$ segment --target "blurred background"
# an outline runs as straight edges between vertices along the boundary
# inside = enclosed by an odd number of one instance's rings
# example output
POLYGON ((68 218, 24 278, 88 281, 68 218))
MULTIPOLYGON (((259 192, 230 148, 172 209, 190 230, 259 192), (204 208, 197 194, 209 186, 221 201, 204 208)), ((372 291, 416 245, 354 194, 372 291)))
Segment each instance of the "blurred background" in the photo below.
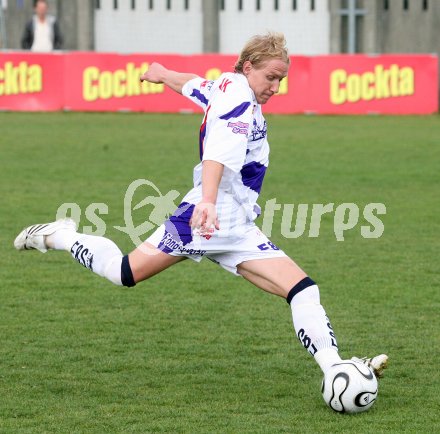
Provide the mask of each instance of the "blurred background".
MULTIPOLYGON (((49 14, 56 17, 62 37, 61 49, 65 52, 83 52, 128 54, 195 55, 214 53, 224 55, 237 55, 244 43, 253 35, 271 30, 285 33, 290 54, 296 56, 323 56, 335 54, 366 54, 372 57, 383 54, 412 55, 423 54, 433 55, 433 66, 429 67, 430 82, 429 95, 438 103, 438 86, 432 85, 439 82, 437 69, 440 46, 440 0, 67 0, 47 0, 49 14)), ((34 13, 35 0, 0 0, 0 53, 20 52, 25 27, 34 13)), ((424 84, 428 81, 417 71, 416 92, 420 92, 420 83, 424 84)))
MULTIPOLYGON (((216 53, 234 54, 251 35, 271 29, 275 29, 285 33, 291 54, 322 55, 333 53, 440 53, 440 1, 436 0, 48 0, 49 12, 58 18, 64 38, 63 49, 68 50, 95 50, 99 52, 150 52, 192 54, 211 52, 216 53)), ((5 49, 20 49, 20 42, 24 26, 33 13, 33 0, 0 0, 2 7, 0 48, 5 49)))

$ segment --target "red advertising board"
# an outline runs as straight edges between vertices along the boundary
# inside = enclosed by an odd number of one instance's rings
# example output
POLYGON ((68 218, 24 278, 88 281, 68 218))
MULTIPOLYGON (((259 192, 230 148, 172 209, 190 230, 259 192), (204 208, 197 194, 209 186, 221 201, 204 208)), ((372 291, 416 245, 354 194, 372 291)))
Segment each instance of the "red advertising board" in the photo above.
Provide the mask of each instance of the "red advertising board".
POLYGON ((34 111, 43 110, 49 111, 62 110, 64 103, 64 65, 65 55, 61 54, 6 53, 0 53, 0 110, 34 111))
POLYGON ((125 55, 84 53, 71 53, 66 60, 66 79, 69 84, 66 91, 66 105, 68 109, 74 110, 97 111, 112 111, 123 110, 153 112, 174 112, 194 110, 198 110, 197 106, 163 85, 144 82, 140 83, 139 78, 142 73, 146 71, 152 62, 159 62, 171 69, 183 72, 192 72, 215 79, 224 71, 230 71, 234 61, 234 56, 201 55, 197 56, 159 55, 143 54, 125 55))
MULTIPOLYGON (((124 55, 107 53, 75 52, 60 54, 17 53, 0 53, 0 109, 33 111, 38 110, 119 111, 172 112, 200 110, 189 101, 160 84, 140 83, 138 78, 154 61, 162 63, 169 68, 184 72, 192 72, 209 79, 215 79, 223 72, 232 71, 237 56, 221 55, 194 55, 190 56, 145 54, 124 55)), ((365 114, 370 113, 397 114, 430 114, 438 111, 438 61, 436 56, 428 55, 331 55, 327 56, 292 56, 289 74, 282 84, 279 94, 272 98, 264 109, 266 113, 365 114)))
POLYGON ((377 56, 355 55, 332 55, 306 58, 295 58, 298 64, 304 63, 299 68, 304 74, 304 80, 307 91, 305 97, 301 102, 302 111, 310 112, 336 114, 354 114, 377 113, 402 114, 415 114, 432 113, 438 111, 438 64, 437 57, 428 55, 385 55, 377 56))

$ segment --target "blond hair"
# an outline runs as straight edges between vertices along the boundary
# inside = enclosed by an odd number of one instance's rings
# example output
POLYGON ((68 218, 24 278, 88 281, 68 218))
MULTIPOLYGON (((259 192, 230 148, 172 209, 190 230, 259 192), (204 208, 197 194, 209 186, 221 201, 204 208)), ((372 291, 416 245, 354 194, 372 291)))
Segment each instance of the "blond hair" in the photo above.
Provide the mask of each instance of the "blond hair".
POLYGON ((272 59, 281 59, 289 65, 290 61, 284 35, 282 33, 270 32, 264 35, 255 35, 247 42, 242 50, 238 59, 234 67, 235 72, 243 73, 243 66, 246 61, 250 61, 253 66, 257 68, 266 61, 272 59))

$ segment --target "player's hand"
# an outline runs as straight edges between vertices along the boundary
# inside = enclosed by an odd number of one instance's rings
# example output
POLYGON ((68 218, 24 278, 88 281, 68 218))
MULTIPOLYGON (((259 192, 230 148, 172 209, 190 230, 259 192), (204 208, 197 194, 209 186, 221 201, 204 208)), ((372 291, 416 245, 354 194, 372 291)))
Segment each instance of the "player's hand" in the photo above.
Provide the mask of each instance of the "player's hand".
POLYGON ((204 202, 202 201, 195 206, 192 216, 190 220, 190 225, 192 229, 200 229, 202 233, 212 228, 219 229, 219 225, 216 208, 214 203, 208 202, 204 202))
POLYGON ((146 81, 159 84, 159 83, 163 83, 163 78, 167 70, 164 66, 158 63, 154 62, 149 66, 149 69, 141 75, 140 80, 141 82, 146 81))

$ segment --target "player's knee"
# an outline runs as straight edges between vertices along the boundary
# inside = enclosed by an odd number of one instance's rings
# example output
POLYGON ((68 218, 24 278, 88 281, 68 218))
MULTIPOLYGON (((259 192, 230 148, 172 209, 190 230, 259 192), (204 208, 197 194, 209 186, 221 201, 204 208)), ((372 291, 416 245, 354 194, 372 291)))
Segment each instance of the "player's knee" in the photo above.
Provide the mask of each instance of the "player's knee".
POLYGON ((122 261, 120 269, 120 277, 122 284, 123 285, 127 287, 132 287, 136 285, 130 265, 128 255, 127 255, 122 258, 122 261))
POLYGON ((128 256, 117 255, 109 260, 104 270, 103 276, 111 282, 119 286, 133 287, 137 283, 135 283, 130 265, 128 260, 128 256))
POLYGON ((311 278, 307 277, 296 284, 290 291, 286 299, 287 303, 290 304, 294 303, 297 304, 320 304, 320 300, 319 289, 315 282, 311 278))
POLYGON ((110 259, 106 265, 103 271, 102 276, 114 284, 119 286, 123 285, 121 277, 121 267, 122 255, 117 255, 110 259))

